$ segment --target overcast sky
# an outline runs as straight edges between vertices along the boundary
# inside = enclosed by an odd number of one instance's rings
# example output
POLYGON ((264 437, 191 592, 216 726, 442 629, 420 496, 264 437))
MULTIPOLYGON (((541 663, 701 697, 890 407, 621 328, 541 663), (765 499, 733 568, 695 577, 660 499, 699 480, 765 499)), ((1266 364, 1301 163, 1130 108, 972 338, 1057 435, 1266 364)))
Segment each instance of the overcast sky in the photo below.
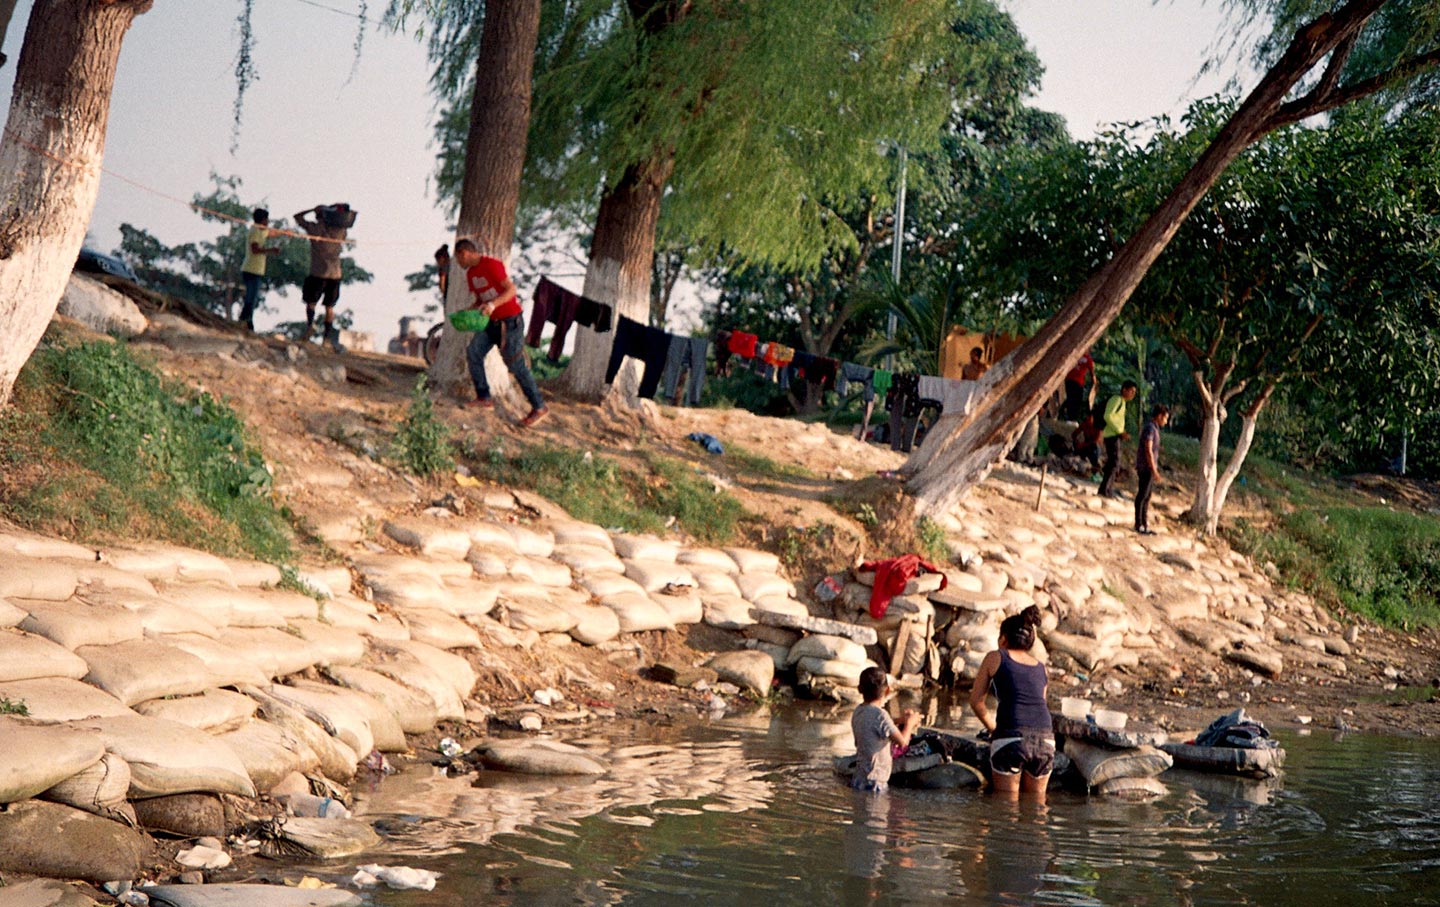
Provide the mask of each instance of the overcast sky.
MULTIPOLYGON (((90 229, 93 244, 106 252, 117 246, 122 221, 146 228, 169 245, 213 236, 215 231, 180 202, 209 187, 210 172, 242 178, 242 200, 266 203, 277 217, 319 204, 347 200, 360 212, 352 237, 357 261, 376 275, 373 284, 346 286, 339 307, 353 309, 357 328, 372 331, 381 350, 400 316, 419 313, 428 298, 408 293, 402 276, 428 263, 435 247, 450 238, 430 184, 435 150, 430 142, 433 113, 424 48, 411 36, 369 27, 357 65, 354 52, 360 0, 253 0, 258 80, 246 96, 238 151, 230 153, 239 0, 160 0, 137 21, 124 42, 111 111, 105 168, 146 188, 105 175, 90 229)), ((1003 0, 1047 68, 1037 106, 1062 113, 1075 137, 1088 137, 1106 124, 1182 112, 1189 99, 1212 93, 1222 85, 1215 75, 1196 81, 1223 17, 1217 0, 1003 0)), ((7 101, 31 2, 21 0, 3 46, 12 61, 0 70, 0 97, 7 101)), ((270 294, 274 312, 256 318, 260 326, 298 318, 302 306, 294 290, 286 300, 270 294)), ((539 275, 515 275, 524 289, 539 275)), ((385 6, 383 0, 369 0, 372 15, 385 6)), ((578 291, 578 277, 559 280, 578 291)))

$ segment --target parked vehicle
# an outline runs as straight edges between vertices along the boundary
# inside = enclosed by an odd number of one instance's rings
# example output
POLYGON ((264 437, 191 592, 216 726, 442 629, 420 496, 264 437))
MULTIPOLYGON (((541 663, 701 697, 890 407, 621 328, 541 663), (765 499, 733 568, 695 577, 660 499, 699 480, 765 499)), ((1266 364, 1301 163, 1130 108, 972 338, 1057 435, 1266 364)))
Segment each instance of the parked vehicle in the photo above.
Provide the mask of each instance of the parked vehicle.
POLYGON ((140 281, 135 272, 122 260, 114 256, 103 253, 88 247, 82 247, 75 265, 75 270, 94 273, 102 273, 126 279, 138 285, 140 281))

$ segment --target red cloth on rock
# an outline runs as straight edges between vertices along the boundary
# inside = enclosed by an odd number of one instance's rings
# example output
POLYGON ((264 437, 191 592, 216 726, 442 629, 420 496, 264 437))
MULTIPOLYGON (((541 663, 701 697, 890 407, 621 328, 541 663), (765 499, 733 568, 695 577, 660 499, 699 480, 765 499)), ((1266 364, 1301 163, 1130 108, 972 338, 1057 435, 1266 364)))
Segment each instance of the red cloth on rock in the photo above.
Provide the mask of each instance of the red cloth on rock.
POLYGON ((948 580, 940 569, 914 553, 879 561, 862 563, 860 571, 874 571, 876 575, 869 606, 869 614, 876 620, 883 618, 893 597, 902 593, 909 580, 920 574, 929 572, 942 573, 941 590, 948 586, 948 580))

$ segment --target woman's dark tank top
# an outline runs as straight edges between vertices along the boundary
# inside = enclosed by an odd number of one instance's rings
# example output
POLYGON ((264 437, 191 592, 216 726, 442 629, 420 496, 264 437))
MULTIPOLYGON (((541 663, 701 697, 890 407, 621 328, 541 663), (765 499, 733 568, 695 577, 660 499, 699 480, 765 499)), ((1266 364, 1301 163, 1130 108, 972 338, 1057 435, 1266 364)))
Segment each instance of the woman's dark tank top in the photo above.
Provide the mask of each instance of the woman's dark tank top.
POLYGON ((1002 646, 1000 653, 1000 664, 992 679, 992 689, 998 702, 995 739, 1017 736, 1020 730, 1042 730, 1048 732, 1052 730, 1052 718, 1045 700, 1047 673, 1043 664, 1027 665, 1014 660, 1002 646))

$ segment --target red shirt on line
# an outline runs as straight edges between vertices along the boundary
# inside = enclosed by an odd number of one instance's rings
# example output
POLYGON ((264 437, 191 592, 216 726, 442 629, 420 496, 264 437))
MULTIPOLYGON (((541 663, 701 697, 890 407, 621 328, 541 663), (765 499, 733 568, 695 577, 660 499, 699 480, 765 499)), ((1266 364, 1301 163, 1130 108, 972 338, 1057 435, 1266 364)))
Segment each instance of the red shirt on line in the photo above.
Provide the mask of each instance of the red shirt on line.
POLYGON ((1087 352, 1080 359, 1077 364, 1066 376, 1066 380, 1078 384, 1084 384, 1088 376, 1093 374, 1094 370, 1094 361, 1091 355, 1087 352))
MULTIPOLYGON (((479 305, 490 302, 501 296, 501 289, 509 279, 504 263, 494 257, 482 257, 479 262, 466 271, 467 284, 479 305)), ((522 314, 522 309, 517 296, 491 311, 490 317, 497 320, 509 318, 522 314)))

